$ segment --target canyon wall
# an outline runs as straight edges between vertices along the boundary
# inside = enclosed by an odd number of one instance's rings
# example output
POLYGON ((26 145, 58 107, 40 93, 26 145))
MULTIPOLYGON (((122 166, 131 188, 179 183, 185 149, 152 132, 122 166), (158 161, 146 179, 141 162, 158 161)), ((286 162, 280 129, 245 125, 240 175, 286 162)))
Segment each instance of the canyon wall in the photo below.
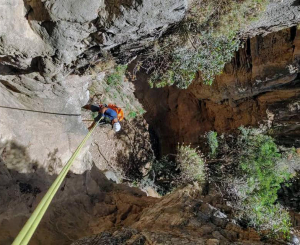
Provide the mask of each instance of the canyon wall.
MULTIPOLYGON (((80 107, 87 102, 89 96, 87 90, 91 77, 84 74, 85 68, 103 58, 103 53, 109 49, 121 62, 127 62, 183 18, 188 3, 182 0, 154 1, 129 0, 125 1, 87 0, 83 1, 63 0, 5 0, 0 3, 0 106, 18 108, 24 111, 0 107, 0 231, 0 244, 10 244, 71 154, 87 131, 80 117, 80 107), (27 110, 65 114, 69 116, 38 113, 27 110)), ((199 77, 188 90, 179 90, 174 87, 159 89, 150 89, 147 82, 148 74, 139 73, 136 83, 136 95, 147 111, 145 117, 150 124, 150 130, 158 136, 161 155, 174 151, 178 142, 201 144, 200 135, 209 130, 224 132, 234 129, 241 125, 255 125, 264 122, 270 126, 274 135, 286 144, 299 144, 299 81, 298 77, 299 31, 295 27, 287 28, 299 22, 299 1, 273 1, 264 17, 248 30, 245 35, 269 34, 250 38, 211 87, 202 85, 199 77), (267 34, 275 30, 279 32, 267 34)), ((229 210, 216 195, 207 195, 194 187, 178 191, 160 200, 148 197, 137 189, 115 184, 107 180, 99 170, 92 165, 87 146, 71 171, 82 175, 70 173, 58 193, 32 240, 32 244, 69 244, 85 236, 97 235, 76 243, 82 244, 94 241, 109 241, 118 242, 123 237, 133 244, 138 244, 139 239, 154 243, 193 244, 197 243, 218 244, 232 244, 236 242, 260 244, 258 234, 250 229, 245 230, 231 219, 229 210), (120 230, 120 227, 131 227, 127 230, 120 230)))
POLYGON ((221 196, 214 193, 207 195, 203 191, 199 186, 189 186, 170 194, 151 205, 147 207, 142 211, 138 221, 134 223, 129 227, 113 231, 102 232, 94 236, 84 238, 71 244, 74 245, 103 244, 125 244, 132 245, 143 244, 147 245, 154 244, 171 244, 178 245, 185 244, 189 245, 202 244, 210 245, 249 244, 257 245, 262 244, 280 244, 280 242, 273 241, 261 242, 259 234, 252 229, 244 229, 229 217, 231 210, 223 202, 221 196))
MULTIPOLYGON (((24 0, 4 0, 0 4, 0 106, 24 109, 23 111, 0 108, 0 152, 9 155, 14 155, 18 150, 17 145, 25 147, 31 159, 35 160, 37 166, 42 167, 50 173, 58 173, 87 132, 87 130, 80 117, 80 108, 88 101, 89 97, 87 89, 92 77, 82 75, 84 68, 102 58, 104 52, 110 50, 122 55, 126 61, 136 52, 160 36, 171 26, 183 18, 187 5, 185 0, 174 0, 166 1, 156 0, 151 2, 130 0, 126 1, 114 1, 88 0, 84 1, 24 0), (29 112, 24 110, 30 110, 73 115, 55 115, 29 112), (83 68, 82 72, 78 71, 83 68)), ((72 172, 81 173, 91 168, 91 158, 88 152, 89 145, 87 145, 72 167, 72 172)), ((16 161, 7 157, 6 162, 10 168, 22 172, 32 172, 32 166, 23 161, 16 161)))
MULTIPOLYGON (((131 188, 124 184, 116 184, 106 179, 105 175, 98 169, 94 166, 91 170, 79 175, 69 173, 47 211, 37 229, 30 242, 31 245, 46 244, 52 245, 59 244, 69 244, 83 237, 95 234, 122 226, 128 226, 137 221, 140 216, 142 210, 146 207, 156 202, 155 198, 147 197, 145 193, 136 188, 131 188)), ((0 176, 1 180, 0 187, 0 243, 4 245, 12 244, 15 238, 39 202, 55 179, 56 175, 50 175, 42 169, 40 169, 31 174, 21 174, 16 171, 8 169, 1 160, 0 163, 0 176)))
MULTIPOLYGON (((93 0, 81 1, 62 1, 15 0, 2 2, 0 6, 1 24, 0 37, 0 106, 67 114, 80 114, 80 107, 88 101, 87 87, 92 77, 83 75, 86 67, 102 59, 105 52, 110 51, 122 62, 128 61, 148 46, 183 18, 188 6, 188 1, 183 0, 155 1, 150 2, 129 0, 124 2, 98 1, 93 0)), ((253 125, 266 118, 264 114, 267 97, 251 100, 247 99, 259 96, 275 87, 269 80, 282 79, 286 81, 276 83, 286 83, 296 76, 295 70, 287 76, 287 65, 292 65, 297 59, 297 31, 294 27, 289 34, 271 34, 267 37, 258 36, 248 41, 245 48, 239 51, 232 64, 227 65, 224 74, 220 76, 212 87, 205 87, 196 82, 187 91, 178 91, 174 88, 158 90, 140 89, 140 84, 136 96, 144 97, 145 107, 148 112, 148 120, 154 121, 153 127, 161 140, 163 154, 168 152, 170 148, 163 142, 189 142, 197 145, 199 133, 214 129, 218 131, 228 130, 242 124, 253 125), (254 112, 250 115, 245 112, 249 107, 254 112), (242 116, 237 110, 243 111, 242 116), (267 55, 270 50, 273 55, 267 55), (277 75, 274 69, 279 69, 277 75), (158 107, 153 105, 154 100, 158 107)), ((66 116, 39 114, 1 108, 0 131, 1 151, 10 151, 16 143, 22 146, 26 146, 31 158, 36 160, 37 165, 56 173, 61 169, 61 163, 66 161, 79 142, 87 132, 79 116, 66 116)), ((299 0, 279 1, 275 0, 270 3, 265 14, 243 31, 243 36, 265 35, 269 33, 299 23, 299 0)), ((91 168, 91 159, 86 146, 71 170, 78 173, 91 168)), ((30 172, 32 168, 19 163, 9 163, 10 167, 25 172, 30 172)), ((297 110, 297 102, 285 105, 297 110)), ((147 77, 142 77, 141 83, 146 83, 147 77)), ((281 114, 285 121, 287 116, 281 114)), ((273 117, 272 111, 269 117, 273 117)))
POLYGON ((178 142, 190 143, 194 145, 202 145, 201 135, 207 131, 214 130, 220 133, 236 129, 240 126, 257 126, 261 124, 267 125, 271 129, 270 133, 283 144, 292 145, 299 147, 300 130, 299 129, 300 111, 299 102, 300 98, 299 65, 300 33, 296 26, 263 36, 258 36, 247 40, 243 47, 236 53, 231 63, 227 64, 222 74, 216 78, 212 86, 203 84, 199 74, 191 86, 186 90, 181 90, 174 87, 150 89, 147 80, 150 76, 142 72, 137 73, 137 79, 134 83, 136 88, 136 95, 147 111, 145 117, 157 135, 160 140, 161 155, 174 152, 178 142))

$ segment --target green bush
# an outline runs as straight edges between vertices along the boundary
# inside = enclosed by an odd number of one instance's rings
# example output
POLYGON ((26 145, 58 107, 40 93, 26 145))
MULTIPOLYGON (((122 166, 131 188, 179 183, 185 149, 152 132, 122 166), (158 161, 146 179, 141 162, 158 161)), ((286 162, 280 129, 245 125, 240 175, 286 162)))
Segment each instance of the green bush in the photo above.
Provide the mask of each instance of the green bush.
POLYGON ((137 113, 135 111, 131 111, 128 113, 128 117, 129 119, 133 119, 137 117, 137 113))
POLYGON ((193 181, 203 182, 205 178, 205 170, 204 166, 205 162, 201 153, 195 149, 191 148, 190 146, 182 145, 178 145, 177 151, 176 160, 177 165, 180 170, 180 178, 183 183, 185 183, 193 181))
POLYGON ((144 65, 138 65, 145 68, 152 73, 149 83, 151 87, 160 87, 174 85, 182 89, 186 89, 192 82, 195 78, 197 72, 199 71, 203 82, 211 86, 216 76, 221 74, 226 63, 230 62, 235 53, 239 48, 241 43, 238 39, 238 33, 243 28, 261 12, 267 4, 267 0, 224 0, 220 1, 210 0, 193 0, 189 11, 185 18, 173 34, 155 46, 153 53, 145 59, 144 65))
POLYGON ((277 198, 277 192, 280 187, 280 184, 290 179, 293 175, 284 169, 277 170, 277 161, 282 157, 278 150, 277 146, 272 138, 268 136, 264 135, 256 135, 254 136, 249 136, 244 142, 245 149, 242 153, 240 164, 241 173, 247 177, 248 189, 248 194, 255 194, 256 197, 259 198, 261 205, 266 206, 273 205, 277 198))
POLYGON ((160 159, 155 159, 153 160, 151 168, 147 176, 141 180, 141 183, 152 183, 151 187, 156 187, 154 188, 160 195, 164 195, 173 190, 177 185, 176 181, 179 173, 175 162, 170 160, 168 156, 165 156, 160 159))
POLYGON ((195 78, 197 71, 200 70, 202 79, 205 84, 211 85, 215 77, 216 76, 221 74, 226 63, 228 63, 232 58, 235 51, 237 51, 240 45, 240 41, 235 38, 229 38, 221 36, 219 37, 215 37, 212 32, 203 32, 198 35, 198 40, 196 41, 200 44, 193 48, 187 47, 181 49, 170 53, 172 62, 166 66, 169 67, 164 70, 156 69, 152 75, 149 82, 151 86, 159 87, 170 86, 175 84, 178 88, 185 89, 190 85, 195 78))
POLYGON ((279 232, 284 234, 284 236, 288 237, 291 229, 291 219, 288 212, 283 207, 278 204, 268 205, 261 205, 259 197, 249 197, 243 202, 240 208, 238 215, 242 218, 248 221, 249 226, 255 227, 257 230, 271 231, 270 236, 278 236, 279 232))
POLYGON ((223 36, 217 37, 213 36, 213 32, 202 32, 199 36, 199 40, 198 40, 201 44, 196 48, 188 50, 183 50, 174 53, 174 61, 171 69, 177 71, 174 76, 174 80, 179 88, 187 88, 191 84, 195 77, 196 72, 200 70, 202 79, 205 84, 212 85, 213 81, 216 76, 221 74, 226 63, 230 62, 233 56, 234 56, 234 52, 238 50, 240 43, 240 41, 234 38, 228 38, 223 36))
POLYGON ((224 158, 232 159, 232 166, 238 166, 229 171, 225 181, 229 184, 225 191, 230 193, 232 203, 237 210, 237 214, 242 218, 248 221, 249 225, 253 226, 258 229, 265 230, 269 230, 275 233, 282 232, 288 235, 290 228, 290 219, 287 211, 283 209, 280 205, 276 204, 278 198, 277 193, 282 184, 290 180, 295 174, 295 168, 299 168, 299 166, 291 165, 291 156, 280 152, 273 138, 255 130, 248 129, 241 127, 240 129, 241 133, 236 140, 230 142, 230 149, 224 154, 224 158))
POLYGON ((205 162, 203 157, 201 153, 197 150, 185 145, 178 145, 177 152, 175 160, 170 160, 172 156, 165 156, 160 159, 156 159, 152 162, 152 166, 146 177, 139 181, 143 187, 145 187, 144 183, 151 183, 151 187, 155 189, 159 194, 164 195, 168 193, 177 187, 186 185, 188 183, 196 181, 202 183, 205 179, 205 162))
POLYGON ((216 35, 221 36, 227 36, 231 33, 240 31, 243 28, 258 17, 262 13, 266 7, 269 1, 267 0, 222 0, 218 1, 210 0, 193 0, 189 11, 186 17, 186 21, 194 28, 200 29, 201 27, 202 31, 205 27, 210 29, 214 28, 216 35))
POLYGON ((240 45, 240 41, 233 37, 226 37, 222 36, 218 37, 213 37, 213 33, 203 33, 200 39, 203 44, 198 51, 199 63, 199 69, 201 73, 202 78, 205 84, 212 85, 213 81, 216 76, 221 74, 226 63, 230 62, 234 55, 234 51, 238 51, 240 45))
POLYGON ((244 149, 241 153, 239 169, 240 167, 240 175, 245 177, 246 187, 243 191, 247 197, 242 202, 243 206, 250 207, 245 210, 249 215, 250 223, 255 226, 262 229, 270 229, 276 232, 280 231, 286 234, 289 232, 290 226, 290 219, 287 212, 278 205, 274 205, 278 197, 277 193, 281 186, 281 184, 286 182, 293 177, 293 173, 285 166, 279 167, 278 162, 280 162, 285 156, 280 153, 272 137, 261 134, 252 136, 250 131, 245 134, 245 129, 242 129, 243 133, 241 143, 243 141, 244 149))
POLYGON ((107 84, 111 86, 114 86, 121 85, 124 79, 126 70, 127 69, 127 65, 119 65, 115 68, 114 72, 107 76, 106 81, 107 84))
POLYGON ((211 131, 207 134, 208 144, 210 148, 210 155, 211 157, 216 155, 218 146, 217 132, 211 131))

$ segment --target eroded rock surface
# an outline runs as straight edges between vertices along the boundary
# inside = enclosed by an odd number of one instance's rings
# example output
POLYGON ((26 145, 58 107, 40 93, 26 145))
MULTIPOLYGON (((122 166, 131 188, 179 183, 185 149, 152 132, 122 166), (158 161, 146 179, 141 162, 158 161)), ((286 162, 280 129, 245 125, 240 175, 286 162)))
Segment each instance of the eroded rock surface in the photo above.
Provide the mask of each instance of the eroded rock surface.
POLYGON ((145 116, 150 125, 154 129, 160 140, 161 155, 167 154, 171 151, 175 151, 178 142, 190 143, 198 146, 202 141, 200 137, 204 133, 210 130, 225 132, 237 128, 242 125, 247 126, 256 126, 263 123, 273 129, 273 134, 282 144, 293 145, 299 148, 299 108, 300 91, 299 82, 299 31, 293 27, 263 37, 258 36, 248 40, 244 47, 237 52, 231 63, 226 65, 223 74, 217 77, 212 86, 204 85, 199 77, 194 82, 187 90, 180 90, 175 87, 156 89, 151 89, 147 83, 148 75, 141 72, 137 74, 136 89, 136 95, 147 111, 145 116))
MULTIPOLYGON (((126 185, 116 184, 108 180, 95 166, 91 171, 87 171, 81 175, 69 174, 56 195, 38 228, 31 240, 30 244, 46 244, 50 245, 61 244, 69 244, 83 237, 101 232, 121 226, 128 226, 138 219, 142 209, 156 202, 156 200, 147 196, 137 188, 130 188, 126 185)), ((1 179, 0 186, 0 231, 1 229, 0 238, 1 244, 6 245, 11 244, 39 202, 55 179, 55 176, 51 176, 42 169, 37 169, 33 174, 21 174, 7 168, 1 160, 0 165, 0 175, 1 179)))
MULTIPOLYGON (((127 59, 163 33, 171 26, 183 18, 187 5, 186 0, 171 0, 167 1, 155 0, 150 2, 144 1, 112 1, 90 0, 81 1, 67 0, 59 1, 49 0, 45 1, 35 0, 4 0, 0 4, 0 106, 67 114, 80 114, 80 109, 88 100, 87 86, 91 79, 86 76, 74 75, 75 71, 90 64, 101 58, 104 51, 114 49, 115 55, 127 59)), ((34 113, 0 108, 0 129, 1 151, 7 151, 12 149, 11 141, 26 147, 30 157, 36 160, 36 164, 50 173, 57 173, 61 168, 87 132, 79 116, 63 116, 34 113)), ((81 173, 91 168, 91 160, 86 147, 72 168, 72 172, 81 173)), ((16 163, 7 164, 8 166, 22 172, 30 172, 32 167, 16 163)))
MULTIPOLYGON (((62 168, 88 131, 82 123, 80 115, 81 111, 80 108, 88 99, 87 89, 89 77, 70 76, 59 84, 45 81, 38 73, 31 73, 30 75, 24 76, 5 76, 6 80, 0 80, 0 105, 3 106, 22 109, 22 111, 16 109, 0 108, 0 152, 8 167, 23 173, 27 173, 32 171, 32 166, 22 158, 23 152, 19 153, 21 148, 25 148, 30 157, 37 163, 35 165, 43 168, 50 173, 58 173, 62 168), (62 115, 44 113, 44 112, 57 113, 62 115)), ((82 153, 76 161, 73 167, 73 171, 80 173, 91 168, 91 158, 88 152, 88 146, 85 146, 82 153)))
POLYGON ((230 208, 226 207, 222 202, 222 198, 216 194, 212 195, 202 195, 202 191, 195 186, 191 186, 166 196, 152 205, 144 209, 138 220, 129 227, 115 232, 104 232, 94 236, 85 238, 73 243, 73 245, 104 244, 168 244, 172 245, 185 244, 192 245, 197 244, 201 245, 224 244, 280 244, 274 241, 260 242, 260 236, 252 229, 243 229, 230 218, 230 208))
MULTIPOLYGON (((80 114, 80 107, 88 101, 87 87, 91 77, 80 75, 86 66, 100 59, 104 50, 111 50, 121 61, 126 61, 183 18, 187 5, 185 0, 151 1, 129 0, 124 1, 88 0, 83 1, 67 0, 3 0, 0 5, 0 105, 44 112, 58 112, 64 114, 80 114)), ((110 182, 95 167, 89 170, 92 166, 86 148, 72 170, 83 175, 69 174, 55 198, 32 240, 31 244, 69 244, 85 236, 96 235, 96 237, 84 239, 75 244, 108 243, 151 244, 155 243, 170 244, 232 244, 237 243, 260 244, 258 234, 252 230, 244 230, 231 220, 224 206, 216 201, 216 196, 205 197, 192 189, 180 190, 160 200, 146 197, 141 191, 110 182), (120 230, 121 226, 129 229, 120 230)), ((299 128, 294 122, 299 120, 299 91, 298 72, 299 38, 298 31, 294 28, 266 36, 253 38, 247 43, 246 48, 240 50, 233 62, 226 67, 224 75, 219 77, 212 88, 195 83, 186 92, 171 88, 149 90, 147 86, 147 76, 140 74, 136 93, 148 112, 147 119, 160 138, 162 153, 170 153, 178 141, 199 144, 199 134, 209 130, 225 131, 243 125, 255 125, 261 120, 268 120, 272 126, 277 126, 288 142, 298 136, 299 128)), ((31 114, 35 112, 11 110, 0 107, 1 160, 0 165, 0 244, 11 244, 25 222, 54 179, 57 173, 87 132, 78 115, 31 114)), ((282 1, 288 11, 267 14, 280 28, 298 23, 298 1, 282 1), (296 11, 293 16, 290 11, 296 11)), ((261 20, 248 34, 265 33, 276 30, 270 20, 261 20)), ((280 2, 272 7, 283 7, 280 2)), ((128 144, 135 142, 129 139, 128 144)))
POLYGON ((261 34, 265 35, 274 32, 296 25, 300 22, 300 2, 297 0, 270 0, 268 5, 266 8, 265 13, 247 27, 243 32, 242 36, 246 37, 249 36, 253 37, 261 34))
POLYGON ((60 1, 48 0, 44 1, 36 0, 15 0, 1 2, 2 27, 0 47, 2 56, 14 56, 12 61, 7 57, 6 65, 10 65, 20 69, 25 68, 25 63, 32 69, 37 69, 45 76, 49 77, 66 75, 75 69, 88 64, 101 56, 101 52, 120 46, 123 56, 126 56, 123 50, 134 51, 144 48, 146 44, 159 36, 169 27, 183 18, 187 5, 186 0, 171 0, 167 1, 155 0, 150 2, 132 0, 123 2, 115 1, 88 0, 82 1, 60 1), (31 64, 35 58, 35 64, 31 64))

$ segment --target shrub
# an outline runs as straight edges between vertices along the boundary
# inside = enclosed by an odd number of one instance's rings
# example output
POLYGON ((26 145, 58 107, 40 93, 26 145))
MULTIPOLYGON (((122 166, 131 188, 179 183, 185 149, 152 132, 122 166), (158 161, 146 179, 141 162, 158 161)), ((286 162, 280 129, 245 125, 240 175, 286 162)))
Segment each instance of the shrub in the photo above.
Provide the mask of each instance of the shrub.
POLYGON ((194 149, 189 146, 182 145, 178 145, 177 152, 175 157, 175 161, 170 160, 170 156, 164 156, 159 160, 155 159, 152 163, 151 169, 145 178, 140 181, 142 187, 145 188, 145 183, 151 183, 151 187, 155 189, 159 194, 164 195, 176 188, 185 185, 190 182, 194 182, 197 181, 201 183, 205 180, 205 169, 204 164, 205 162, 201 153, 196 149, 194 149))
MULTIPOLYGON (((171 191, 171 190, 177 186, 176 180, 179 174, 176 163, 175 162, 170 160, 168 156, 163 156, 160 160, 156 159, 152 162, 152 166, 151 169, 145 179, 147 180, 146 183, 152 182, 153 183, 151 186, 155 186, 155 190, 161 195, 164 195, 171 191)), ((145 183, 145 180, 141 180, 141 183, 145 183)), ((143 187, 145 187, 144 184, 143 187)))
POLYGON ((240 43, 240 41, 235 38, 230 38, 222 36, 218 37, 215 37, 212 32, 203 32, 197 35, 198 46, 192 48, 188 47, 184 47, 171 53, 170 63, 166 65, 164 69, 155 69, 149 81, 151 87, 159 87, 170 86, 175 84, 178 88, 185 89, 190 85, 195 78, 197 71, 200 70, 202 79, 205 84, 211 85, 216 75, 221 74, 226 63, 232 59, 234 52, 238 50, 240 43))
POLYGON ((210 154, 211 156, 215 156, 217 152, 218 145, 217 132, 211 131, 207 134, 208 144, 210 148, 210 154))
POLYGON ((126 107, 126 109, 128 108, 129 112, 127 117, 128 119, 132 119, 137 118, 137 117, 142 115, 146 112, 142 107, 134 108, 134 110, 133 110, 129 107, 126 107))
POLYGON ((202 78, 205 84, 212 85, 213 81, 216 76, 221 74, 226 63, 230 62, 234 55, 234 51, 238 51, 240 45, 240 41, 233 37, 226 37, 222 36, 218 37, 213 37, 213 33, 203 33, 200 39, 203 44, 199 49, 197 53, 199 61, 199 69, 201 73, 202 78))
POLYGON ((212 85, 213 81, 216 76, 221 74, 226 63, 232 60, 234 52, 238 50, 240 44, 239 40, 222 36, 218 37, 214 37, 212 32, 202 32, 199 36, 198 42, 202 43, 196 48, 189 50, 182 50, 173 54, 176 58, 174 63, 176 67, 172 67, 173 69, 178 71, 174 77, 179 87, 183 87, 181 84, 185 82, 185 87, 187 87, 191 84, 195 77, 196 72, 200 70, 202 79, 205 84, 212 85))
POLYGON ((111 86, 114 86, 121 85, 124 79, 126 70, 127 69, 127 65, 118 65, 115 69, 111 74, 107 76, 106 81, 107 84, 111 86))
POLYGON ((259 15, 265 9, 268 2, 267 0, 222 0, 218 1, 208 0, 193 0, 187 16, 186 17, 186 21, 194 28, 214 28, 216 35, 220 35, 227 36, 231 33, 239 31, 252 21, 256 19, 259 15))
POLYGON ((135 111, 131 111, 128 113, 128 117, 129 119, 133 119, 137 117, 137 113, 135 111))
MULTIPOLYGON (((233 206, 237 209, 238 216, 248 221, 248 224, 258 229, 269 230, 273 232, 281 232, 288 234, 290 227, 290 219, 287 211, 283 209, 280 205, 276 204, 278 198, 277 193, 283 183, 285 183, 295 175, 295 170, 299 168, 300 163, 296 166, 294 162, 292 166, 289 166, 291 159, 296 158, 296 154, 292 155, 280 152, 273 138, 269 136, 261 134, 256 130, 247 129, 242 127, 240 128, 241 134, 237 136, 236 140, 230 142, 230 149, 224 154, 224 158, 232 158, 232 169, 227 171, 225 182, 227 183, 226 191, 229 195, 233 206)), ((224 169, 221 174, 224 176, 224 169)))
POLYGON ((291 174, 285 168, 281 169, 276 169, 277 165, 277 161, 282 157, 278 150, 277 146, 272 138, 268 136, 262 135, 250 136, 244 141, 245 150, 241 152, 240 167, 242 174, 247 177, 248 189, 248 194, 255 194, 256 197, 259 198, 261 205, 266 206, 273 205, 277 198, 277 192, 280 187, 280 184, 288 180, 292 177, 291 174))
POLYGON ((267 0, 223 0, 219 1, 211 0, 194 0, 186 17, 173 34, 166 38, 153 48, 153 52, 144 59, 142 66, 139 62, 137 67, 146 69, 146 71, 153 73, 149 82, 151 87, 160 87, 174 85, 182 89, 186 89, 192 82, 195 78, 197 71, 200 71, 202 79, 205 84, 211 85, 216 76, 222 73, 225 64, 231 60, 235 52, 240 46, 240 42, 238 39, 238 33, 241 29, 258 15, 266 6, 267 0))
POLYGON ((261 204, 259 197, 252 197, 248 198, 242 203, 241 208, 238 213, 239 217, 247 220, 249 225, 259 230, 271 231, 270 235, 272 236, 277 235, 279 231, 284 234, 288 238, 291 226, 291 220, 288 212, 279 204, 275 204, 268 206, 261 204))
POLYGON ((189 146, 182 145, 178 145, 177 151, 176 160, 177 165, 180 170, 180 178, 183 183, 191 182, 192 181, 196 181, 203 182, 205 178, 204 170, 204 160, 202 154, 196 149, 194 149, 189 146))

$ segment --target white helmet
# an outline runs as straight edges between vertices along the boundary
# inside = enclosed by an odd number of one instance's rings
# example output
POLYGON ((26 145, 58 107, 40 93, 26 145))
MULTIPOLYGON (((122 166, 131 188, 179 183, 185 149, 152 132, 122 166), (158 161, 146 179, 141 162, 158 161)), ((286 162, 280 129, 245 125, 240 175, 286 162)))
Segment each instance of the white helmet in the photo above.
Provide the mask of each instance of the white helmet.
POLYGON ((115 132, 116 132, 120 131, 121 127, 120 123, 119 122, 115 122, 113 125, 113 128, 115 132))

